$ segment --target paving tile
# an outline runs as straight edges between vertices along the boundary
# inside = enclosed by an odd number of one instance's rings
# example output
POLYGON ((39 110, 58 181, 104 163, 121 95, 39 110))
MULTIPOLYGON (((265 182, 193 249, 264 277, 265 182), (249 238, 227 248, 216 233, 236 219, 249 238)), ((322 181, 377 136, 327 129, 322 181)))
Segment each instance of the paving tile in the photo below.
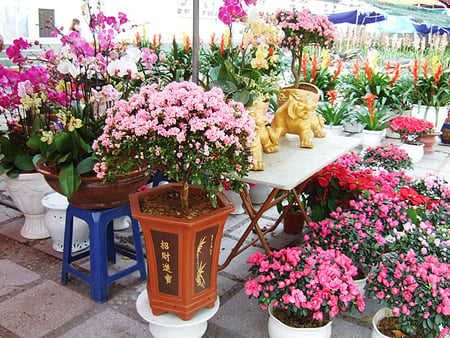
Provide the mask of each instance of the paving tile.
POLYGON ((149 337, 150 335, 148 324, 134 320, 116 311, 107 308, 106 310, 94 316, 82 323, 71 329, 64 334, 59 336, 61 338, 74 338, 97 337, 112 337, 116 338, 149 337))
POLYGON ((41 337, 78 316, 88 310, 93 306, 93 302, 68 288, 50 280, 48 280, 0 303, 0 325, 4 327, 18 336, 28 338, 41 337))
POLYGON ((17 289, 21 289, 21 287, 36 280, 40 278, 40 275, 23 267, 3 258, 0 262, 0 297, 8 293, 17 289))
POLYGON ((226 328, 237 336, 241 337, 255 337, 262 338, 269 337, 267 329, 268 312, 259 308, 259 307, 255 298, 249 299, 243 288, 240 292, 223 304, 221 303, 218 311, 215 316, 210 319, 209 323, 226 328))
POLYGON ((22 217, 22 213, 19 211, 15 209, 2 205, 0 205, 0 223, 2 223, 11 219, 16 218, 22 217))

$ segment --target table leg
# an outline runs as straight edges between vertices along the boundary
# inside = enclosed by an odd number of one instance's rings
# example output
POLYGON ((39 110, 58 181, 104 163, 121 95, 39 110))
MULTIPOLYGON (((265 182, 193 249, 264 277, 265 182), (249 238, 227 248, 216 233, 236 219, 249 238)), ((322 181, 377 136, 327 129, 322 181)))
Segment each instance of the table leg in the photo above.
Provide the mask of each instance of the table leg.
MULTIPOLYGON (((263 235, 270 231, 262 231, 259 226, 258 222, 262 215, 269 209, 286 198, 289 192, 284 190, 280 196, 276 197, 280 189, 274 188, 260 208, 256 210, 251 202, 248 190, 245 186, 243 190, 240 194, 245 208, 251 220, 251 222, 223 264, 218 267, 219 271, 227 267, 233 258, 239 254, 259 240, 268 256, 272 253, 263 235), (243 246, 244 243, 253 229, 257 235, 258 238, 243 246)), ((275 228, 273 226, 270 228, 272 232, 275 228)))

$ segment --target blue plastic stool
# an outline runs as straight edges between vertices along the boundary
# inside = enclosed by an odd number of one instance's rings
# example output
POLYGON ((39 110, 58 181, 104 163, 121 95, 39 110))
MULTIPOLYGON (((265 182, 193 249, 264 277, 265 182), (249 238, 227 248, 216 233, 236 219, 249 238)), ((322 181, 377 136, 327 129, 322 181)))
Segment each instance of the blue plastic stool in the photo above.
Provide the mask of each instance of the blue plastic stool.
POLYGON ((140 235, 139 224, 131 215, 131 211, 129 203, 122 206, 106 209, 82 209, 69 205, 66 212, 66 216, 62 273, 61 282, 67 284, 67 277, 69 273, 89 284, 91 292, 91 298, 97 302, 105 302, 108 298, 109 290, 109 286, 112 282, 121 278, 138 270, 140 271, 141 280, 145 280, 147 276, 140 235), (126 215, 132 219, 132 226, 133 238, 136 254, 130 252, 116 246, 114 239, 113 220, 126 215), (75 216, 87 222, 89 227, 90 249, 73 256, 72 253, 73 220, 75 216), (116 263, 116 252, 135 260, 137 263, 112 275, 108 275, 108 262, 116 263), (90 255, 90 274, 83 273, 72 266, 71 263, 90 255))

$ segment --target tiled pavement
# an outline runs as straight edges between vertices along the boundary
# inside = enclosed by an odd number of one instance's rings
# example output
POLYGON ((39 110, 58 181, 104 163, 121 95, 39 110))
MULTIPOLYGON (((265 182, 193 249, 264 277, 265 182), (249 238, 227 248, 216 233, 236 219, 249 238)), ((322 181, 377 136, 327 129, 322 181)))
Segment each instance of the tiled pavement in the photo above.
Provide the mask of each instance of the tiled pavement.
MULTIPOLYGON (((68 285, 60 284, 61 262, 61 254, 52 249, 51 240, 26 240, 20 236, 19 231, 23 221, 20 212, 14 209, 7 199, 7 192, 3 191, 2 203, 0 207, 0 337, 151 337, 148 325, 136 312, 136 299, 145 287, 145 282, 141 282, 137 273, 120 280, 110 286, 110 297, 107 302, 99 304, 90 299, 88 286, 70 275, 68 285)), ((259 309, 255 299, 249 299, 244 293, 244 284, 248 277, 248 265, 246 261, 250 254, 261 248, 257 245, 248 249, 234 259, 228 267, 218 274, 218 288, 220 299, 220 309, 208 323, 207 337, 267 337, 267 312, 259 309)), ((379 307, 375 302, 368 300, 366 311, 362 314, 340 316, 333 321, 333 338, 359 337, 371 337, 371 318, 379 307)), ((426 155, 410 174, 418 175, 431 171, 450 179, 450 147, 438 144, 434 154, 426 155)), ((232 215, 227 222, 223 240, 221 261, 234 245, 235 241, 248 223, 248 215, 232 215)), ((270 246, 276 248, 294 244, 299 240, 298 236, 285 234, 280 227, 268 239, 270 246)), ((274 208, 264 216, 260 225, 269 224, 275 220, 278 214, 274 208)), ((124 232, 117 232, 117 237, 123 237, 124 232)), ((117 264, 128 264, 125 259, 117 264)))

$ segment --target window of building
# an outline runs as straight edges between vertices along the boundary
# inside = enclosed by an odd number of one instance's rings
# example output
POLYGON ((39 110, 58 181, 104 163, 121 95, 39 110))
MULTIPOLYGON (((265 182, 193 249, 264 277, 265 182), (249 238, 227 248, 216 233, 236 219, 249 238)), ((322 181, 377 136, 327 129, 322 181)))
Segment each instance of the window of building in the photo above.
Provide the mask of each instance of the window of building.
POLYGON ((54 9, 43 9, 39 8, 38 10, 39 16, 39 37, 52 37, 52 33, 54 29, 53 24, 55 21, 55 13, 54 9))

